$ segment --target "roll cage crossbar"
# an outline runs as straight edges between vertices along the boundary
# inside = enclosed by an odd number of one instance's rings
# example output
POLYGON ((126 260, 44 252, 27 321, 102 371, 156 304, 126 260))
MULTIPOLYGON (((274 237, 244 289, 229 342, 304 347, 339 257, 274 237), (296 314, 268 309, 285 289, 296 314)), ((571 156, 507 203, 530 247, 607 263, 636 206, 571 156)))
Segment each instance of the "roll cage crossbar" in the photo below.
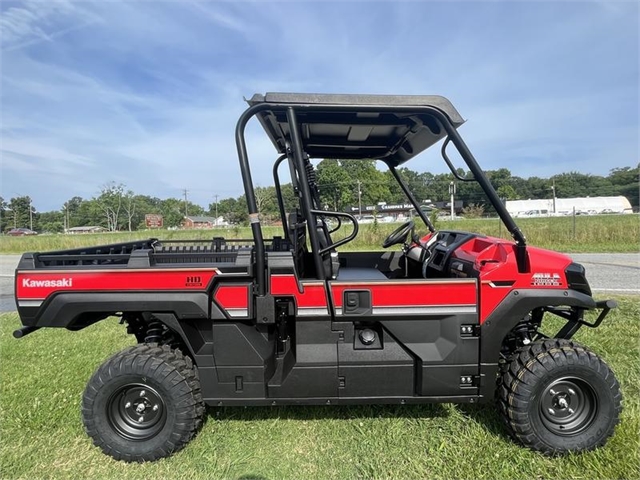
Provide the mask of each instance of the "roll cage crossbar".
MULTIPOLYGON (((462 181, 472 180, 459 177, 445 151, 449 143, 453 143, 475 179, 480 185, 516 243, 516 255, 519 272, 529 271, 526 250, 526 238, 518 227, 448 116, 441 109, 426 105, 391 105, 379 104, 347 105, 327 103, 293 103, 264 101, 259 103, 250 101, 251 106, 239 117, 235 133, 238 155, 255 249, 256 279, 256 295, 263 296, 267 291, 265 249, 248 157, 245 139, 245 127, 252 117, 263 114, 259 118, 265 129, 271 128, 264 119, 266 113, 278 116, 280 123, 280 135, 286 137, 286 146, 273 142, 281 153, 273 167, 275 185, 285 237, 289 238, 288 226, 279 183, 277 169, 285 159, 289 159, 294 187, 298 192, 302 214, 307 221, 309 238, 315 267, 320 277, 324 274, 322 256, 330 249, 326 247, 321 248, 317 223, 319 215, 353 217, 339 212, 327 212, 315 209, 305 166, 305 151, 298 118, 299 114, 323 114, 330 111, 333 115, 352 114, 363 117, 390 114, 398 114, 411 119, 429 117, 437 122, 437 126, 427 125, 431 130, 435 128, 439 138, 444 136, 438 129, 444 129, 446 137, 442 150, 443 157, 455 177, 462 181)), ((338 154, 351 151, 346 146, 344 150, 337 149, 334 155, 323 155, 324 158, 367 158, 380 160, 386 163, 392 174, 430 231, 435 232, 434 228, 396 169, 399 162, 396 154, 403 145, 389 147, 388 155, 350 157, 338 154)), ((353 233, 339 243, 345 243, 353 238, 357 232, 357 221, 353 233)), ((408 132, 405 139, 411 137, 408 132)))

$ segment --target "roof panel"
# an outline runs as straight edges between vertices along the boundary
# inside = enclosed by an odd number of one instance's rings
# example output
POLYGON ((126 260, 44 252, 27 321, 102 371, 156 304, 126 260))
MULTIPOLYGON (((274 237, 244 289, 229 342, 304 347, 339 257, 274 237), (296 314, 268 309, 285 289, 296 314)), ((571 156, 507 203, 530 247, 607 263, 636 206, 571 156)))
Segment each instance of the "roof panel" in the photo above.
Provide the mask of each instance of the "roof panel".
POLYGON ((445 116, 456 129, 465 122, 447 98, 439 96, 420 96, 319 94, 267 93, 266 95, 256 94, 248 101, 249 105, 269 104, 273 106, 256 114, 278 151, 284 154, 289 137, 289 128, 285 112, 289 106, 295 108, 305 152, 313 158, 379 159, 396 166, 412 158, 444 137, 446 133, 434 116, 429 113, 433 108, 445 116))

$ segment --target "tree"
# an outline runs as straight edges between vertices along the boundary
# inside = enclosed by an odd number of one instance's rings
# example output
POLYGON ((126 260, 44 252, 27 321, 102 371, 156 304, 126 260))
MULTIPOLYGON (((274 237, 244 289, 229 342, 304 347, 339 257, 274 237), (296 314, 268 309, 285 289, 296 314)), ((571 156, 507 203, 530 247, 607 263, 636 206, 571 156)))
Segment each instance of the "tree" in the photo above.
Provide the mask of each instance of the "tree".
POLYGON ((234 198, 226 198, 218 202, 218 214, 223 216, 224 219, 229 223, 238 225, 247 223, 248 213, 245 196, 242 196, 236 199, 234 198))
POLYGON ((4 198, 0 196, 0 232, 4 232, 8 227, 10 218, 9 213, 11 213, 7 211, 8 205, 4 198))
POLYGON ((357 196, 353 191, 355 187, 355 179, 350 178, 348 173, 341 167, 338 160, 330 159, 325 159, 320 162, 316 168, 320 193, 320 200, 322 207, 327 206, 331 209, 337 211, 342 211, 346 207, 351 204, 357 203, 357 196), (356 201, 354 202, 354 195, 356 201))
POLYGON ((163 216, 165 227, 175 227, 180 226, 184 216, 184 201, 173 198, 170 198, 162 200, 160 208, 163 216))
POLYGON ((615 168, 611 170, 609 175, 607 178, 612 186, 613 195, 621 195, 626 197, 634 207, 638 207, 639 203, 639 190, 640 180, 639 178, 640 164, 634 168, 630 167, 615 168))
POLYGON ((105 216, 107 228, 110 231, 117 231, 118 227, 118 221, 121 209, 125 186, 122 184, 117 184, 114 182, 110 182, 102 187, 100 195, 95 200, 105 216))
POLYGON ((130 233, 132 230, 132 226, 134 217, 136 213, 136 197, 133 191, 129 190, 123 195, 123 207, 126 214, 128 230, 130 233))
POLYGON ((274 186, 265 187, 257 186, 254 190, 254 194, 258 213, 262 216, 267 218, 273 215, 277 210, 277 204, 275 190, 274 186))
POLYGON ((462 209, 462 214, 467 218, 479 218, 483 216, 484 212, 484 207, 481 205, 471 203, 462 209))
POLYGON ((501 186, 497 189, 497 193, 498 195, 501 199, 510 200, 514 200, 518 199, 518 196, 513 186, 511 185, 505 185, 507 184, 501 186))
POLYGON ((43 232, 59 233, 64 231, 64 212, 60 211, 52 211, 48 212, 43 212, 38 214, 38 219, 36 231, 43 232))
POLYGON ((388 179, 381 171, 376 168, 374 160, 340 160, 340 166, 344 169, 351 181, 355 183, 353 191, 357 201, 358 187, 360 187, 361 193, 361 201, 362 205, 375 205, 379 202, 386 202, 391 196, 388 179))
POLYGON ((35 219, 36 211, 32 203, 30 196, 22 196, 11 198, 8 207, 11 211, 12 220, 8 218, 8 224, 13 226, 14 228, 23 227, 27 227, 31 228, 35 219))
POLYGON ((86 218, 81 215, 82 205, 85 200, 78 196, 74 196, 63 204, 62 210, 64 214, 64 222, 67 229, 78 226, 86 226, 92 223, 90 219, 86 218))

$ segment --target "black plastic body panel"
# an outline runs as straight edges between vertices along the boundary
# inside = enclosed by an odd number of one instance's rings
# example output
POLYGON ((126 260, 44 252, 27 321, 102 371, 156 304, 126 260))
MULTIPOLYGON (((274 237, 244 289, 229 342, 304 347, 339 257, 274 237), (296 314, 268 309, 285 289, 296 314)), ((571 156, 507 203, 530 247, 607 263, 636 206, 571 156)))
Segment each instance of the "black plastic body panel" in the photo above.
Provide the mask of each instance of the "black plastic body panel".
POLYGON ((94 322, 85 323, 84 318, 96 314, 111 315, 116 312, 143 312, 147 311, 173 313, 180 320, 195 319, 208 319, 210 307, 207 294, 203 292, 63 292, 52 295, 39 308, 29 307, 20 308, 19 312, 24 325, 44 327, 65 327, 69 329, 80 329, 94 322))

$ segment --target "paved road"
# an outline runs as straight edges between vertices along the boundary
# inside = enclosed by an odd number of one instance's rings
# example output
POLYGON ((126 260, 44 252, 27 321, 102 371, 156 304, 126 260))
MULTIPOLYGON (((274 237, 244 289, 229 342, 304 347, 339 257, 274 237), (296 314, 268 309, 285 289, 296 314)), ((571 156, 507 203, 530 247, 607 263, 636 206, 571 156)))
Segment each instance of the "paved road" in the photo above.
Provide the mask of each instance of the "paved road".
MULTIPOLYGON (((571 256, 575 261, 584 265, 587 271, 587 277, 594 292, 599 297, 604 297, 608 294, 629 294, 640 295, 640 253, 626 254, 572 254, 571 256)), ((16 255, 0 255, 0 312, 12 311, 16 309, 13 297, 14 288, 13 274, 20 257, 16 255)))

